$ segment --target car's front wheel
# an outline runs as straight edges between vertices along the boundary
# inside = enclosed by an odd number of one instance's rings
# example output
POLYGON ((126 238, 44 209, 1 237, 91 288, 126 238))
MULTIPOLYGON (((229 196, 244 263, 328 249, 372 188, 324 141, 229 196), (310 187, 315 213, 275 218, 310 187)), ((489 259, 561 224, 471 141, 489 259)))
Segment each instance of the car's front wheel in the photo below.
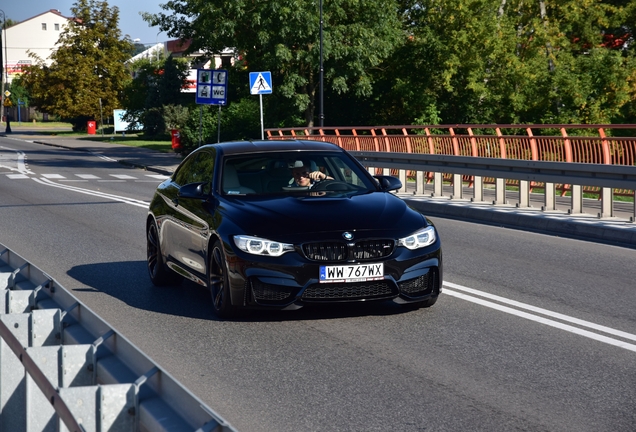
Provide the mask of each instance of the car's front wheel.
POLYGON ((225 254, 221 242, 217 240, 214 244, 210 254, 210 262, 208 268, 208 284, 212 299, 213 307, 217 317, 225 319, 236 316, 237 312, 237 308, 231 304, 229 282, 226 267, 225 254))
POLYGON ((182 277, 168 268, 164 261, 160 246, 158 230, 156 222, 152 221, 147 228, 147 266, 149 275, 152 282, 155 286, 177 285, 182 282, 182 277))

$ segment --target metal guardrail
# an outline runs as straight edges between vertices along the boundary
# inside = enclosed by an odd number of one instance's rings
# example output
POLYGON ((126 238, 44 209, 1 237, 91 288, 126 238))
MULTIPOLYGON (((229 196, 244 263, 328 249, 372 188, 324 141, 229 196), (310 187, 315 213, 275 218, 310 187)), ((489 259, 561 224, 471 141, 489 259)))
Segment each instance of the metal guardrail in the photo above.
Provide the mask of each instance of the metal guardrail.
MULTIPOLYGON (((390 152, 526 160, 635 166, 636 162, 636 124, 592 124, 588 125, 536 124, 517 125, 511 124, 449 124, 443 125, 361 126, 308 127, 300 128, 272 128, 266 130, 269 140, 302 139, 330 142, 350 151, 390 152)), ((597 187, 586 185, 583 192, 599 196, 602 192, 597 187)), ((630 190, 616 189, 615 195, 630 195, 630 190)), ((563 197, 569 190, 568 185, 562 185, 559 190, 563 197)))
POLYGON ((514 125, 508 124, 451 124, 447 125, 359 126, 277 128, 265 129, 269 140, 294 139, 305 139, 331 142, 350 151, 375 151, 417 153, 511 159, 625 165, 634 165, 636 161, 636 139, 633 135, 636 130, 636 124, 613 125, 593 124, 589 125, 537 124, 514 125))
MULTIPOLYGON (((506 179, 515 179, 519 181, 519 207, 529 207, 530 182, 545 182, 545 201, 542 210, 555 210, 556 206, 555 200, 556 196, 555 187, 558 183, 571 185, 571 204, 570 213, 582 213, 583 186, 596 186, 601 188, 601 212, 598 217, 613 217, 613 188, 635 191, 636 187, 636 166, 550 162, 424 154, 350 151, 350 153, 375 174, 375 168, 381 168, 387 171, 398 168, 403 185, 406 185, 406 171, 416 171, 416 194, 424 194, 426 177, 425 173, 433 172, 433 196, 443 196, 443 173, 452 174, 453 198, 463 198, 463 190, 464 176, 472 176, 473 190, 472 202, 484 202, 484 177, 495 178, 495 204, 505 204, 507 200, 506 179)), ((634 221, 636 214, 636 199, 630 220, 634 221)), ((406 192, 404 186, 402 192, 406 192)))
POLYGON ((48 275, 13 252, 0 244, 0 374, 0 431, 128 431, 170 431, 225 432, 236 431, 228 423, 156 364, 123 336, 117 332, 48 275))

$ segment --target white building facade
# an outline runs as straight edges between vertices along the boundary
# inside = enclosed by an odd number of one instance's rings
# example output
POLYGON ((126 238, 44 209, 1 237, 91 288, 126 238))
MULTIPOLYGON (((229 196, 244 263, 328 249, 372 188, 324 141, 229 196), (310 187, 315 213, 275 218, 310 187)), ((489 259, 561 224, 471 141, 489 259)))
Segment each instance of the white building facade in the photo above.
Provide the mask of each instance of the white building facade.
POLYGON ((6 56, 4 60, 6 70, 4 80, 9 83, 17 76, 22 73, 22 68, 35 62, 29 53, 33 53, 43 59, 47 65, 51 64, 50 56, 54 51, 60 35, 70 18, 64 17, 58 10, 52 9, 48 11, 18 23, 6 29, 3 33, 3 40, 6 56))

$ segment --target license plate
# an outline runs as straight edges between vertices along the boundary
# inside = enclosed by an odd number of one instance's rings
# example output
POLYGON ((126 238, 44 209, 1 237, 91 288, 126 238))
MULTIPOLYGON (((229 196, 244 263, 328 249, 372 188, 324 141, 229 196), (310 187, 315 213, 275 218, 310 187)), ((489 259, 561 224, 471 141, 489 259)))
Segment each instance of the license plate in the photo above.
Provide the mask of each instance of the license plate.
POLYGON ((384 268, 383 263, 377 263, 373 264, 361 264, 353 265, 331 266, 320 266, 319 283, 330 283, 343 282, 347 283, 352 282, 360 282, 384 279, 384 268))

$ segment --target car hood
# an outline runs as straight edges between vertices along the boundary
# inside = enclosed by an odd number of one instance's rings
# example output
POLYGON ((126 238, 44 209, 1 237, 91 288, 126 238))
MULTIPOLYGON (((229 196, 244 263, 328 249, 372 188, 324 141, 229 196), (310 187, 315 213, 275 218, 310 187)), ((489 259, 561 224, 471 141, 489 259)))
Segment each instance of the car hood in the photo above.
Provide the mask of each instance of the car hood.
POLYGON ((224 219, 228 218, 234 226, 245 234, 258 236, 274 240, 295 242, 305 240, 309 234, 320 235, 322 240, 335 239, 342 240, 342 232, 349 231, 367 237, 392 237, 396 238, 408 235, 427 224, 423 215, 407 206, 404 201, 389 193, 381 192, 374 192, 346 197, 329 197, 291 196, 262 199, 256 198, 232 198, 221 201, 220 211, 224 219))

